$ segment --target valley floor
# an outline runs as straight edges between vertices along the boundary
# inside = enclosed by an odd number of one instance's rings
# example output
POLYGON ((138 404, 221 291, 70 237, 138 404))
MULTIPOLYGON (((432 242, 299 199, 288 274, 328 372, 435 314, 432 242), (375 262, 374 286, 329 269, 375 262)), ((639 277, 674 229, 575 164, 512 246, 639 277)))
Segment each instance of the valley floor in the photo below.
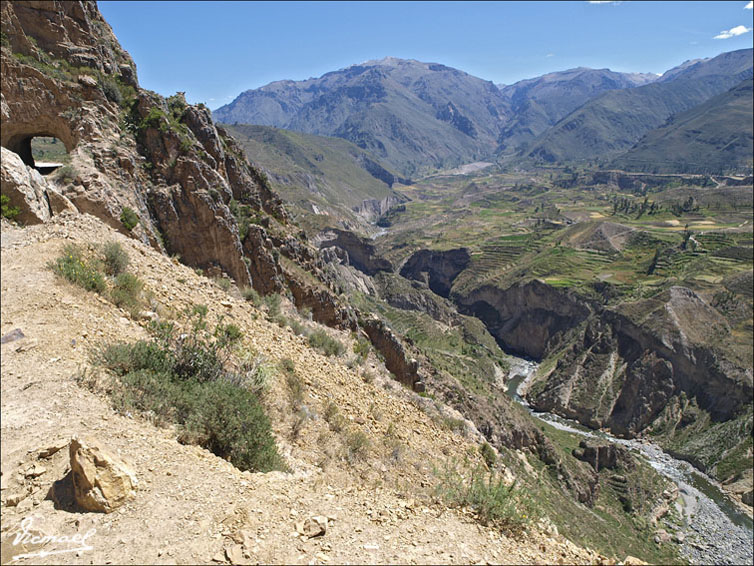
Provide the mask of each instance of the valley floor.
MULTIPOLYGON (((444 507, 423 496, 421 487, 433 481, 428 464, 443 455, 475 447, 466 438, 442 429, 407 400, 408 391, 386 389, 384 382, 365 383, 356 372, 309 349, 301 337, 266 321, 250 303, 232 297, 190 269, 113 231, 89 215, 61 215, 44 225, 20 229, 2 220, 2 336, 19 327, 26 338, 2 344, 2 564, 9 563, 17 553, 39 553, 39 548, 12 544, 23 520, 31 518, 34 530, 59 536, 97 530, 88 540, 92 550, 33 556, 17 563, 285 563, 289 564, 338 563, 606 563, 605 557, 577 547, 559 535, 549 536, 536 530, 519 540, 479 524, 471 513, 444 507), (278 444, 293 472, 247 473, 199 447, 179 444, 174 430, 156 427, 143 418, 116 414, 106 397, 81 387, 75 378, 87 367, 90 349, 97 343, 146 338, 145 328, 106 300, 60 280, 46 266, 68 242, 99 244, 116 239, 129 251, 132 267, 163 307, 176 312, 191 304, 207 304, 212 314, 224 313, 243 328, 248 343, 273 361, 289 355, 304 372, 309 403, 315 408, 332 398, 350 422, 361 424, 376 446, 390 422, 398 426, 407 457, 395 465, 373 456, 353 467, 321 446, 330 441, 322 418, 312 418, 296 441, 288 439, 285 397, 281 384, 272 384, 268 402, 278 444), (83 513, 60 509, 46 496, 54 482, 64 477, 68 463, 67 443, 77 434, 123 459, 135 471, 138 481, 135 497, 111 514, 83 513), (296 533, 296 522, 314 515, 329 517, 326 535, 308 540, 296 533), (22 484, 32 490, 13 507, 7 502, 23 492, 22 484), (64 447, 45 459, 39 452, 53 446, 64 447)), ((44 551, 65 550, 71 546, 47 544, 44 551)))

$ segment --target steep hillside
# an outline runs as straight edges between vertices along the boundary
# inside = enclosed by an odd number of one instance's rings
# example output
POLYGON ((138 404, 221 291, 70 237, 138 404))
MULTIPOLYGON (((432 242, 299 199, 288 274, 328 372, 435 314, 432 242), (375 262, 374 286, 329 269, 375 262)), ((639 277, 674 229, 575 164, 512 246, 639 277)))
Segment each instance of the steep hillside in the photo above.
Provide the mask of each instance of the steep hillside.
MULTIPOLYGON (((451 452, 478 454, 475 441, 438 424, 411 393, 395 385, 373 355, 365 362, 376 377, 366 384, 359 368, 349 369, 344 362, 316 352, 301 337, 265 319, 265 312, 226 292, 205 277, 87 215, 65 213, 44 224, 23 229, 2 221, 2 480, 3 564, 17 554, 66 550, 66 544, 12 544, 23 518, 34 516, 28 531, 34 534, 66 535, 92 533, 80 556, 95 563, 161 562, 222 563, 432 562, 465 563, 482 561, 518 563, 590 563, 601 558, 595 553, 578 548, 553 531, 549 535, 537 530, 517 541, 475 521, 467 514, 432 502, 430 486, 436 481, 431 464, 441 467, 451 452), (176 428, 155 426, 155 419, 125 411, 113 402, 90 353, 100 345, 148 338, 148 324, 100 296, 64 281, 45 265, 59 256, 65 244, 92 249, 107 241, 119 242, 130 258, 128 271, 138 274, 161 321, 181 324, 184 309, 206 304, 209 320, 233 321, 244 333, 238 349, 263 359, 266 368, 278 368, 285 358, 301 378, 300 402, 306 415, 300 423, 284 370, 268 371, 265 399, 278 446, 291 472, 245 473, 205 449, 180 443, 176 428), (139 482, 127 503, 110 514, 73 511, 49 495, 66 481, 69 440, 77 435, 125 461, 139 482), (298 524, 321 515, 326 523, 325 535, 309 538, 298 524), (5 336, 18 327, 24 337, 11 341, 5 336), (337 407, 339 422, 328 412, 330 403, 337 407)), ((63 552, 20 559, 39 564, 58 564, 74 555, 63 552)), ((350 340, 347 333, 334 334, 341 340, 350 340)))
POLYGON ((487 157, 493 153, 500 127, 508 115, 508 102, 492 83, 442 65, 388 57, 378 61, 370 61, 326 74, 319 78, 299 82, 282 81, 242 93, 235 101, 214 111, 215 120, 227 123, 271 125, 303 132, 344 138, 367 150, 405 176, 412 176, 430 169, 450 167, 487 157))
POLYGON ((392 215, 389 232, 378 240, 378 251, 400 269, 401 275, 453 302, 460 311, 482 321, 504 350, 544 362, 529 398, 535 407, 577 419, 589 427, 608 427, 625 436, 658 433, 666 447, 694 461, 722 481, 747 473, 751 398, 751 300, 737 285, 727 292, 727 281, 744 281, 752 266, 750 178, 735 187, 716 186, 706 177, 630 175, 612 182, 607 175, 582 176, 546 170, 539 172, 481 173, 470 178, 434 177, 407 187, 405 209, 392 215))
POLYGON ((749 49, 726 53, 712 59, 698 62, 670 75, 668 79, 632 89, 607 92, 588 102, 568 115, 534 141, 526 155, 537 160, 548 162, 576 160, 587 161, 613 156, 629 149, 647 132, 662 125, 670 116, 686 111, 731 88, 752 75, 752 51, 749 49))
POLYGON ((511 85, 500 85, 501 91, 511 102, 512 118, 503 128, 499 140, 501 153, 509 153, 520 149, 568 114, 589 100, 608 90, 625 89, 645 85, 657 79, 656 75, 650 74, 613 72, 608 69, 592 69, 580 67, 564 71, 550 73, 531 79, 520 81, 511 85))
POLYGON ((410 182, 380 165, 370 154, 342 138, 318 136, 266 126, 223 125, 243 149, 248 159, 258 165, 267 175, 272 185, 286 202, 294 204, 299 211, 319 215, 319 219, 300 219, 304 224, 331 225, 349 228, 366 228, 366 222, 375 219, 404 198, 392 188, 394 184, 410 182))
POLYGON ((685 112, 672 116, 666 124, 646 134, 635 146, 612 163, 612 168, 659 173, 710 173, 715 174, 746 173, 752 171, 752 156, 754 152, 752 80, 748 79, 726 92, 716 96, 704 103, 685 112))

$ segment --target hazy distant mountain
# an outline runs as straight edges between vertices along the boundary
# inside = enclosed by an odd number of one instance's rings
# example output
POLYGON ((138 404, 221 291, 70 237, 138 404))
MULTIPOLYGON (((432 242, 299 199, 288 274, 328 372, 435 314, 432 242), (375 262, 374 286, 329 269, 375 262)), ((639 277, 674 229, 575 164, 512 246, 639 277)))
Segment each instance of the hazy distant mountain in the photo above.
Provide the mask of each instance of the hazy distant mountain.
POLYGON ((509 103, 494 84, 443 65, 391 58, 370 61, 304 81, 282 81, 242 93, 233 102, 214 111, 215 119, 222 122, 270 125, 313 134, 342 137, 369 151, 401 173, 408 176, 433 168, 444 168, 482 159, 493 154, 501 127, 509 118, 509 103))
POLYGON ((527 155, 531 157, 549 162, 575 160, 585 160, 618 154, 629 149, 646 133, 661 126, 672 115, 686 111, 731 88, 743 80, 752 77, 752 48, 722 54, 714 58, 684 64, 669 71, 658 81, 639 87, 605 92, 576 109, 534 141, 527 155))
POLYGON ((523 80, 508 86, 503 85, 499 86, 505 97, 510 101, 513 114, 511 121, 505 125, 499 138, 500 150, 506 152, 520 148, 542 133, 565 116, 589 100, 608 90, 626 89, 644 85, 659 79, 657 75, 637 73, 620 73, 604 69, 592 69, 581 67, 560 72, 549 73, 532 79, 523 80))
POLYGON ((648 133, 633 148, 613 162, 613 166, 622 169, 666 173, 724 173, 751 170, 754 141, 752 115, 754 100, 752 96, 753 80, 749 78, 727 92, 717 95, 706 102, 687 111, 671 117, 665 125, 648 133))
POLYGON ((723 75, 734 77, 739 76, 741 81, 747 78, 751 74, 753 50, 749 48, 723 53, 713 58, 709 58, 687 61, 667 71, 659 78, 657 82, 666 82, 681 79, 692 79, 723 75))
POLYGON ((379 209, 382 203, 389 204, 404 198, 391 189, 393 184, 409 182, 383 166, 364 150, 343 139, 301 133, 268 126, 250 125, 224 126, 243 148, 246 156, 265 171, 275 188, 285 200, 309 212, 330 214, 336 219, 355 222, 357 218, 355 211, 359 209, 379 209))

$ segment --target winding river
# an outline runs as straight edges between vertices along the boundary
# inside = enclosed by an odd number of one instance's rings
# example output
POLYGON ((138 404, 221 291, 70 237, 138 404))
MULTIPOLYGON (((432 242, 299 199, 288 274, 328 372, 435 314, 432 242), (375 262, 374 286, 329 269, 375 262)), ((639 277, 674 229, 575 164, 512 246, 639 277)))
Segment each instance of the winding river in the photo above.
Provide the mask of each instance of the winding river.
POLYGON ((591 430, 577 422, 549 413, 540 413, 532 410, 522 395, 537 369, 538 364, 521 358, 510 358, 512 380, 507 380, 506 393, 517 402, 526 407, 533 416, 557 428, 587 437, 605 439, 624 446, 642 455, 654 469, 677 485, 679 490, 679 497, 676 503, 683 518, 683 524, 675 525, 677 532, 684 533, 683 541, 679 544, 682 555, 693 564, 754 564, 754 536, 752 519, 733 502, 715 481, 699 471, 687 462, 673 458, 656 445, 644 440, 617 438, 602 431, 591 430))

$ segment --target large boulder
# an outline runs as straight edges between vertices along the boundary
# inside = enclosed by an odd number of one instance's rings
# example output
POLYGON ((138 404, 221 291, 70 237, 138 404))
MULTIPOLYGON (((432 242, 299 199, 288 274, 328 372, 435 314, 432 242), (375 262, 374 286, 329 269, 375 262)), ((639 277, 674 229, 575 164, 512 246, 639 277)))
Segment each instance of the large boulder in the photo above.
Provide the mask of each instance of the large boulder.
POLYGON ((83 510, 108 513, 113 511, 125 503, 133 494, 137 481, 134 473, 123 462, 99 448, 74 437, 70 444, 70 462, 74 491, 74 498, 77 505, 83 510))
POLYGON ((38 224, 49 220, 51 215, 49 202, 47 196, 47 183, 38 171, 25 165, 19 155, 3 147, 0 150, 0 191, 9 198, 11 206, 19 208, 20 212, 16 218, 21 224, 38 224))

